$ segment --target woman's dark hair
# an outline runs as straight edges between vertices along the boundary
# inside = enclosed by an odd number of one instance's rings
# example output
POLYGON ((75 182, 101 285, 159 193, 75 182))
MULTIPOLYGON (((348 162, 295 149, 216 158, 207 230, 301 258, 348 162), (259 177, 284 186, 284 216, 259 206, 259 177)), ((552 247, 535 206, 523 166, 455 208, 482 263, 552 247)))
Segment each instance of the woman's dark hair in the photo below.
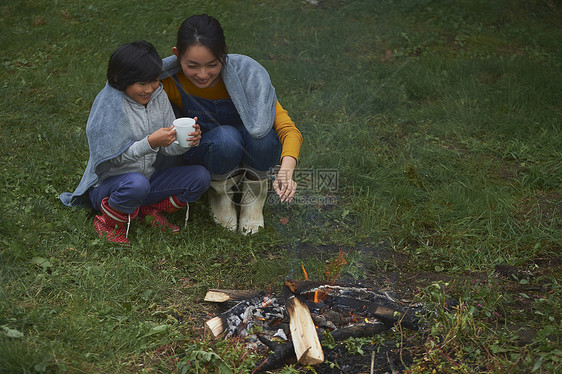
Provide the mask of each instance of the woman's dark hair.
POLYGON ((184 54, 190 46, 200 44, 210 49, 213 54, 219 59, 225 68, 227 57, 227 48, 223 30, 218 20, 211 16, 204 14, 202 15, 195 15, 188 18, 182 23, 178 31, 176 46, 180 56, 184 54))
POLYGON ((119 46, 112 54, 109 61, 107 73, 108 84, 118 90, 123 91, 129 86, 137 82, 149 82, 157 80, 162 71, 162 60, 153 45, 145 41, 137 41, 119 46))

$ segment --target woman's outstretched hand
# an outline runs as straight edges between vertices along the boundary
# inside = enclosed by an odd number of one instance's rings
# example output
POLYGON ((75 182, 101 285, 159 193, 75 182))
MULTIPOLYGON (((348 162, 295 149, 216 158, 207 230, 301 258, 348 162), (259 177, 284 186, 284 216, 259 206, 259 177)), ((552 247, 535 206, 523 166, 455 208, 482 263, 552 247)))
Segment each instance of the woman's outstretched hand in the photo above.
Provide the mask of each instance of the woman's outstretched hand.
POLYGON ((277 194, 280 198, 281 202, 291 202, 296 192, 297 187, 297 183, 293 179, 293 173, 297 163, 296 159, 290 156, 286 156, 282 158, 281 166, 273 183, 273 186, 277 194))

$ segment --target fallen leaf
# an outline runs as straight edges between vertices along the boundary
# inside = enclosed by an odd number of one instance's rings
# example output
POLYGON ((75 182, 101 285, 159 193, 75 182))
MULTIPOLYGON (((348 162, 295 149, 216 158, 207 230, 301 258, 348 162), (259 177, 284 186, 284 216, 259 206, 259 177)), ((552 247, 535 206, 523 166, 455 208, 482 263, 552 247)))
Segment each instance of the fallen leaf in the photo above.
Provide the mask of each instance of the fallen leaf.
POLYGON ((0 327, 5 333, 7 337, 14 338, 23 338, 24 336, 25 335, 21 332, 17 330, 8 328, 7 326, 0 326, 0 327))
POLYGON ((46 23, 44 19, 38 16, 34 19, 33 24, 33 26, 38 26, 45 25, 46 23))
POLYGON ((53 266, 50 261, 42 257, 36 256, 37 257, 33 257, 30 262, 35 265, 38 266, 42 267, 44 271, 45 271, 53 266))
POLYGON ((289 221, 289 217, 282 217, 279 221, 281 225, 286 225, 289 221))

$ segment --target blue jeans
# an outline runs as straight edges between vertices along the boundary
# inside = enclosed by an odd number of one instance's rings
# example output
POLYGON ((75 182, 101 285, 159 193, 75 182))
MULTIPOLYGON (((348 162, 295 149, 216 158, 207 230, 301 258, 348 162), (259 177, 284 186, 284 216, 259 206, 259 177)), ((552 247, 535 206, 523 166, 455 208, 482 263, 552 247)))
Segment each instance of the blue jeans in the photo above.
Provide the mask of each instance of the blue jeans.
POLYGON ((156 170, 148 180, 142 173, 126 173, 107 178, 96 187, 92 188, 89 192, 90 201, 95 209, 101 210, 101 203, 104 198, 109 196, 109 205, 117 210, 129 214, 133 213, 137 207, 157 203, 175 194, 181 202, 194 202, 210 187, 210 174, 203 166, 180 166, 161 170, 156 170))
POLYGON ((240 167, 251 169, 261 178, 265 178, 269 170, 278 164, 282 150, 282 146, 276 132, 272 128, 262 139, 255 139, 247 132, 231 99, 212 100, 196 97, 185 92, 178 80, 174 79, 182 98, 182 109, 176 108, 176 115, 192 117, 197 117, 202 131, 202 137, 199 145, 188 150, 183 156, 183 162, 188 165, 203 165, 210 171, 214 180, 223 180, 232 172, 240 167))
POLYGON ((203 134, 199 146, 191 148, 183 155, 184 163, 191 165, 204 165, 213 175, 213 179, 223 180, 229 173, 241 167, 250 169, 264 179, 268 171, 278 163, 281 152, 281 144, 273 128, 263 139, 256 139, 249 135, 245 128, 238 129, 232 126, 223 125, 212 129, 203 134))

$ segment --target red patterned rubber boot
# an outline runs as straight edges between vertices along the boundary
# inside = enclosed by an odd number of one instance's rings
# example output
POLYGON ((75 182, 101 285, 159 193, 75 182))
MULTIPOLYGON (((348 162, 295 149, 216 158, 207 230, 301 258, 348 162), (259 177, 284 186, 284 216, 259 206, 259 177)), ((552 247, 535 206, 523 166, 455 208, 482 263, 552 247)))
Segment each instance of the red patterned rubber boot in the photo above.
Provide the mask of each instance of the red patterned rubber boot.
POLYGON ((175 196, 170 196, 170 197, 161 201, 157 203, 141 207, 141 214, 144 216, 150 216, 154 218, 149 223, 154 227, 159 227, 164 231, 171 230, 173 234, 178 234, 181 228, 169 222, 164 216, 162 212, 172 213, 177 211, 182 208, 187 206, 186 202, 182 202, 175 196))
POLYGON ((132 214, 127 214, 119 213, 112 209, 108 204, 108 196, 102 200, 101 207, 102 215, 95 216, 94 221, 94 226, 100 237, 106 237, 109 241, 127 244, 129 243, 128 234, 130 222, 138 215, 139 209, 135 210, 132 214))

